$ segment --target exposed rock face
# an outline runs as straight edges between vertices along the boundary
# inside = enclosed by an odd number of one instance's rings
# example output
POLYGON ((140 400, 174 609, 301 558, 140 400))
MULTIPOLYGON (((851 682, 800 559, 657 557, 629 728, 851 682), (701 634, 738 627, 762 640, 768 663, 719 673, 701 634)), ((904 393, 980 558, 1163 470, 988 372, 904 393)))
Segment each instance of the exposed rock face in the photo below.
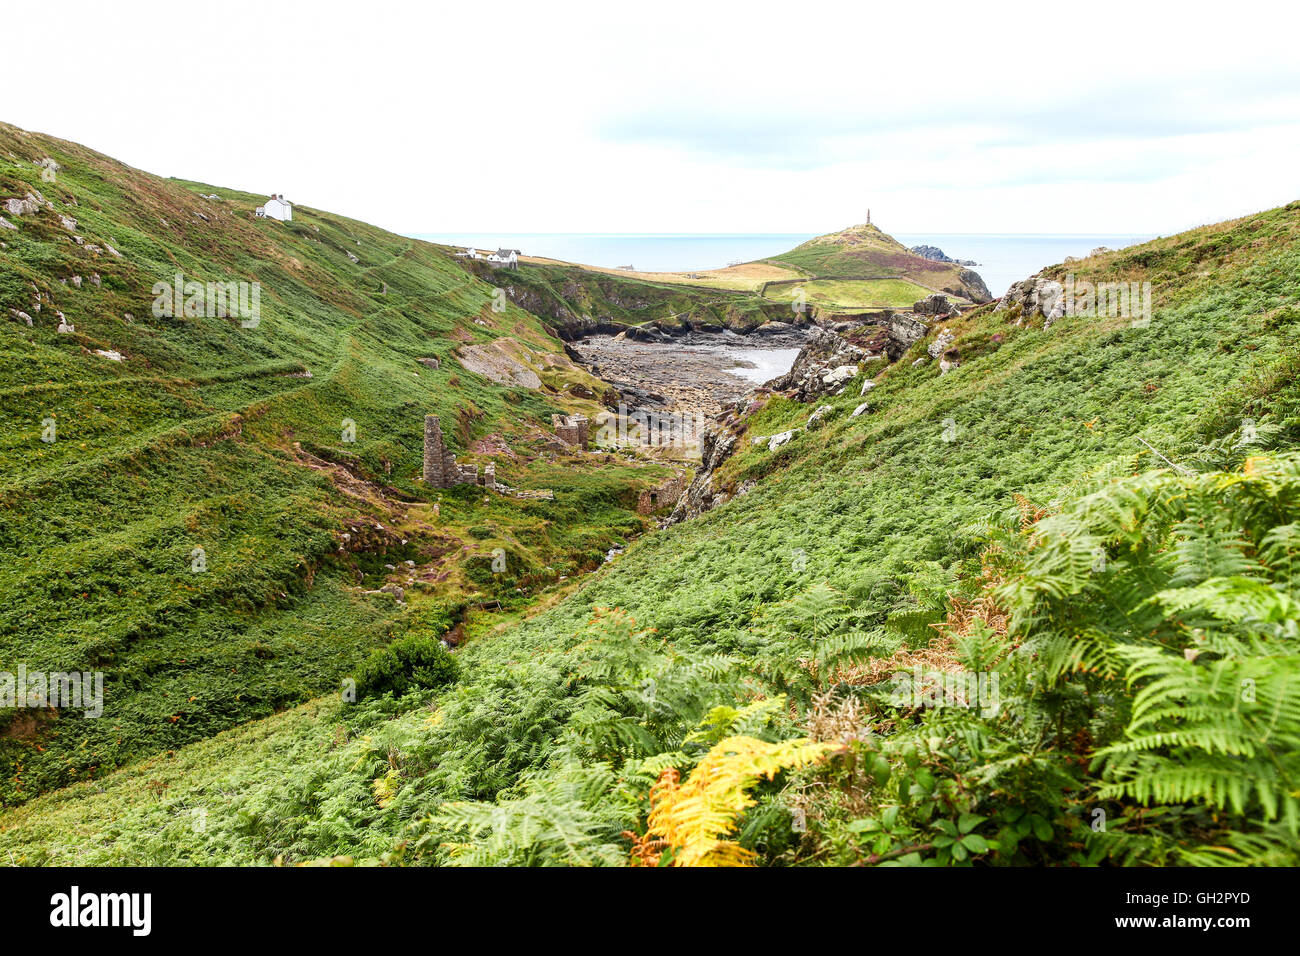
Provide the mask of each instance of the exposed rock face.
POLYGON ((993 298, 981 276, 970 269, 965 269, 959 275, 959 279, 966 287, 973 300, 978 303, 990 302, 993 298))
POLYGON ((869 353, 848 341, 838 333, 816 327, 789 372, 768 384, 772 389, 792 392, 799 401, 810 401, 836 390, 856 374, 861 363, 870 357, 869 353), (841 370, 851 369, 848 374, 841 370))
POLYGON ((29 192, 22 198, 10 198, 5 201, 5 208, 10 215, 16 216, 33 215, 39 211, 42 204, 36 196, 29 192))
POLYGON ((701 463, 690 483, 679 499, 666 523, 670 524, 696 517, 715 506, 729 500, 730 496, 725 490, 714 488, 714 474, 718 468, 736 449, 738 437, 727 424, 723 424, 716 428, 707 430, 701 442, 701 463))
POLYGON ((912 247, 909 251, 924 258, 940 262, 958 264, 965 266, 975 266, 979 264, 974 261, 954 259, 947 256, 939 247, 924 244, 912 247))
POLYGON ((1034 320, 1040 316, 1044 319, 1044 330, 1065 314, 1064 288, 1061 283, 1036 275, 1012 285, 996 307, 996 311, 1016 309, 1022 314, 1017 324, 1034 320))
POLYGON ((477 373, 499 384, 538 390, 542 384, 538 374, 507 352, 513 342, 502 339, 490 343, 467 346, 459 350, 457 359, 466 370, 477 373))
POLYGON ((917 316, 906 313, 897 313, 890 317, 889 322, 890 337, 886 352, 891 360, 896 361, 914 344, 924 338, 928 331, 928 326, 917 316))
POLYGON ((936 293, 929 296, 923 300, 916 302, 912 308, 915 313, 925 316, 946 317, 960 314, 960 309, 944 295, 936 293))
POLYGON ((830 414, 834 412, 834 406, 830 405, 820 405, 813 413, 806 422, 806 427, 811 430, 819 426, 830 414))
POLYGON ((938 336, 927 347, 927 352, 931 358, 937 358, 950 348, 955 338, 954 334, 949 330, 945 328, 940 331, 938 336))

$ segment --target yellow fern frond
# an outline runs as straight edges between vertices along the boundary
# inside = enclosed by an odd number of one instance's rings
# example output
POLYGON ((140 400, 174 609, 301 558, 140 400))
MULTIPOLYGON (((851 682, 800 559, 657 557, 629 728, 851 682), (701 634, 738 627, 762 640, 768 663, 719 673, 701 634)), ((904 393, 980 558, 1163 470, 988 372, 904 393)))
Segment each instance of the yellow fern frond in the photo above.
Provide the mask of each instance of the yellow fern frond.
POLYGON ((781 771, 814 763, 836 748, 837 744, 813 742, 803 738, 771 743, 747 736, 731 736, 717 743, 697 765, 685 782, 679 783, 675 768, 666 769, 652 790, 648 833, 637 841, 633 862, 643 865, 657 865, 661 851, 672 850, 672 866, 750 866, 755 855, 727 838, 735 832, 740 815, 756 802, 747 791, 761 779, 770 779, 781 771))

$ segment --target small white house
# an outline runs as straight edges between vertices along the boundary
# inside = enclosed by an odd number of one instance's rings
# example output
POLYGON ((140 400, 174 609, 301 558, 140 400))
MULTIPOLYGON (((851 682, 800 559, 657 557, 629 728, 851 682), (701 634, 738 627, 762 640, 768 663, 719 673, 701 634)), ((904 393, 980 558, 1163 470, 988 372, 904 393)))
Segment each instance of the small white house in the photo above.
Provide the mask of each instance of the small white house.
POLYGON ((515 249, 498 249, 497 252, 488 255, 487 261, 496 265, 503 265, 509 268, 517 268, 518 262, 519 250, 515 249))
POLYGON ((477 260, 481 257, 477 249, 468 246, 463 253, 459 253, 458 256, 477 260))
POLYGON ((292 220, 292 204, 285 200, 282 194, 275 194, 262 206, 258 207, 255 211, 255 216, 275 219, 282 222, 292 220))

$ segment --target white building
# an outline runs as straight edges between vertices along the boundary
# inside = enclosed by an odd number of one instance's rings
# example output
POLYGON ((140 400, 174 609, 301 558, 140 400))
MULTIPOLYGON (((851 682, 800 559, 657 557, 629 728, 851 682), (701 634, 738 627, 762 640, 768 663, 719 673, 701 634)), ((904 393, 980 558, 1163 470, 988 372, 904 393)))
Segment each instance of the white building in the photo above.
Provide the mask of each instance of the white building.
POLYGON ((275 194, 262 206, 258 207, 255 211, 255 216, 275 219, 282 222, 292 220, 292 204, 285 200, 282 194, 275 194))
POLYGON ((496 265, 503 265, 509 268, 517 268, 518 262, 519 250, 515 249, 498 249, 497 252, 488 255, 487 261, 496 265))

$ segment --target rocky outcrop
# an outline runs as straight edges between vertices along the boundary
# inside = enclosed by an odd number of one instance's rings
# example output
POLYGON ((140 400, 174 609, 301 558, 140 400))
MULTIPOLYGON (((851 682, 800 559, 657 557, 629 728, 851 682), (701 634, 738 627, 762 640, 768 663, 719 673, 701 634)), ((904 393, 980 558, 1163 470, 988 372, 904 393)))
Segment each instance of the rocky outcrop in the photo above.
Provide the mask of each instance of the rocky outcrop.
POLYGON ((956 336, 948 329, 944 328, 940 332, 938 336, 927 347, 927 352, 931 358, 938 358, 950 348, 956 336))
POLYGON ((905 313, 896 313, 888 319, 889 339, 886 345, 886 353, 891 361, 896 361, 928 333, 928 325, 917 315, 905 313))
POLYGON ((541 381, 536 372, 507 352, 511 345, 518 347, 513 340, 506 338, 483 344, 466 346, 458 351, 456 358, 465 370, 481 375, 498 384, 535 390, 541 387, 541 381))
POLYGON ((808 419, 805 426, 807 429, 812 430, 818 427, 835 411, 834 406, 827 404, 818 407, 808 419))
POLYGON ((17 217, 36 214, 45 203, 38 195, 28 192, 23 198, 10 198, 4 201, 4 207, 8 214, 17 217))
POLYGON ((934 261, 969 266, 975 266, 979 264, 972 260, 962 260, 950 258, 939 247, 923 244, 911 247, 909 251, 924 258, 934 261))
POLYGON ((959 307, 948 299, 946 295, 936 293, 929 296, 925 299, 917 302, 913 306, 913 312, 919 315, 941 318, 956 315, 960 313, 959 307))
POLYGON ((1064 315, 1066 306, 1063 284, 1036 275, 1012 285, 996 307, 996 311, 1010 310, 1019 313, 1017 325, 1035 321, 1042 317, 1044 330, 1064 315))
POLYGON ((960 273, 958 278, 963 284, 966 290, 966 294, 976 303, 989 303, 993 298, 984 281, 979 274, 969 269, 965 269, 960 273))
POLYGON ((799 354, 789 372, 768 383, 771 389, 789 392, 800 401, 810 401, 841 389, 848 380, 855 376, 864 361, 877 357, 855 345, 838 333, 823 328, 814 328, 806 344, 799 354))
POLYGON ((940 375, 945 374, 960 365, 960 355, 952 346, 956 338, 954 333, 947 328, 943 328, 931 343, 927 344, 926 351, 929 358, 938 360, 940 375))
POLYGON ((733 425, 724 422, 706 431, 701 442, 701 463, 687 488, 678 500, 665 524, 671 524, 693 518, 730 499, 731 495, 724 489, 715 487, 715 473, 725 460, 733 454, 738 444, 738 435, 733 425))

